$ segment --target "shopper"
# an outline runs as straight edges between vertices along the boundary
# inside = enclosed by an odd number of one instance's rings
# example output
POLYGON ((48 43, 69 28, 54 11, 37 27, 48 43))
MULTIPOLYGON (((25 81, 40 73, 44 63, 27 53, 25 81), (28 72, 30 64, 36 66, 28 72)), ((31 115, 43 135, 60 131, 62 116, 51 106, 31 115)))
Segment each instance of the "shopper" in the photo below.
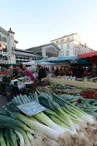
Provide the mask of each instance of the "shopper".
POLYGON ((58 76, 59 75, 59 71, 58 66, 55 71, 55 75, 58 76))
POLYGON ((92 70, 92 76, 95 77, 97 76, 97 67, 94 63, 92 70))
POLYGON ((47 76, 46 71, 42 66, 38 65, 37 67, 38 71, 38 80, 41 81, 41 79, 46 77, 47 76))
POLYGON ((24 73, 26 77, 27 76, 30 77, 33 82, 34 82, 35 79, 32 72, 29 70, 27 70, 25 65, 21 64, 20 67, 24 73))
POLYGON ((0 73, 1 74, 3 75, 7 75, 7 69, 5 68, 4 67, 0 73))

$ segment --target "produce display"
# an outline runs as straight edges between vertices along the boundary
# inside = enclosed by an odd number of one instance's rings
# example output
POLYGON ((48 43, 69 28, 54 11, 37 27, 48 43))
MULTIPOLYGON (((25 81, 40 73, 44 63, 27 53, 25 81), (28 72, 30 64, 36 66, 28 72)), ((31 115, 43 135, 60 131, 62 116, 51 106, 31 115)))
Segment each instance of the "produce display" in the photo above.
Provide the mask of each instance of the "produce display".
POLYGON ((79 89, 75 87, 67 85, 56 84, 52 84, 51 83, 50 88, 52 88, 55 93, 60 93, 62 94, 66 93, 75 95, 81 92, 82 90, 83 89, 79 89))
POLYGON ((49 86, 53 91, 54 92, 58 94, 66 94, 75 95, 79 94, 83 97, 85 98, 96 99, 97 97, 97 89, 83 88, 79 88, 74 86, 66 85, 56 84, 52 84, 49 86))
POLYGON ((91 146, 96 145, 97 137, 97 124, 96 120, 93 116, 88 114, 76 106, 72 104, 64 98, 61 96, 54 94, 49 94, 42 92, 37 92, 39 93, 31 94, 28 96, 24 95, 24 96, 21 95, 16 97, 8 104, 4 107, 0 114, 0 145, 3 146, 91 146), (33 102, 36 101, 45 107, 46 107, 46 110, 35 115, 30 117, 23 114, 16 106, 21 105, 27 103, 33 102))
POLYGON ((83 96, 84 98, 93 99, 97 99, 97 90, 96 90, 86 89, 88 90, 84 90, 80 93, 82 97, 83 96))
POLYGON ((60 98, 64 99, 69 102, 74 104, 81 109, 87 113, 93 116, 97 119, 97 90, 95 89, 90 89, 78 88, 66 85, 57 84, 55 85, 51 84, 50 86, 56 94, 57 89, 58 90, 60 90, 60 92, 57 92, 60 97, 60 98), (62 91, 66 90, 68 91, 69 89, 69 92, 64 92, 66 93, 62 92, 62 91), (73 91, 77 91, 78 92, 73 92, 76 93, 72 95, 73 91))
POLYGON ((65 95, 60 95, 60 98, 64 99, 71 103, 74 103, 75 105, 76 106, 85 112, 93 116, 97 119, 97 99, 88 99, 84 98, 79 95, 76 96, 64 94, 65 95))

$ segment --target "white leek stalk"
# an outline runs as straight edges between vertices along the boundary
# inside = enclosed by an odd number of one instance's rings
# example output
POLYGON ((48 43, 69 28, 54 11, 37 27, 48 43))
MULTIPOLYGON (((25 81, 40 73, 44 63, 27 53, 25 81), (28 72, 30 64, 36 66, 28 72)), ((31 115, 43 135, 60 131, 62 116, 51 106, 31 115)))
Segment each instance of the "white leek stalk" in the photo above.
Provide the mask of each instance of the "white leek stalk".
POLYGON ((38 132, 40 132, 44 134, 53 139, 58 140, 58 138, 59 138, 61 133, 60 132, 46 126, 36 121, 32 120, 25 116, 19 113, 15 113, 13 114, 17 117, 16 118, 23 122, 27 125, 32 129, 38 132))
POLYGON ((25 146, 24 138, 23 137, 21 133, 16 130, 14 130, 15 132, 18 136, 20 140, 20 146, 25 146))

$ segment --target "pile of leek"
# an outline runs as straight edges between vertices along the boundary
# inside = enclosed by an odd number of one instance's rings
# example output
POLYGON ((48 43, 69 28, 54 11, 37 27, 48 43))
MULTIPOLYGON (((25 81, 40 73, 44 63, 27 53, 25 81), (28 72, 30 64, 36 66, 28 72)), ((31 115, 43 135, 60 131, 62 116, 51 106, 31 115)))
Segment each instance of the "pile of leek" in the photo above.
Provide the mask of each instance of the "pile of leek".
POLYGON ((64 99, 60 98, 58 95, 54 94, 53 95, 44 93, 40 93, 30 94, 29 96, 23 95, 22 97, 22 95, 15 97, 14 98, 11 103, 10 103, 5 107, 3 109, 1 114, 0 115, 0 130, 1 132, 0 137, 1 145, 8 146, 12 145, 17 146, 17 145, 24 146, 24 145, 29 146, 33 145, 34 146, 51 146, 49 145, 56 146, 81 146, 82 144, 85 146, 93 146, 97 139, 96 126, 96 120, 91 116, 87 114, 64 99), (18 110, 17 105, 19 105, 35 101, 35 100, 48 109, 43 112, 39 113, 31 117, 29 117, 25 115, 18 110), (10 137, 9 135, 8 133, 10 133, 10 137))

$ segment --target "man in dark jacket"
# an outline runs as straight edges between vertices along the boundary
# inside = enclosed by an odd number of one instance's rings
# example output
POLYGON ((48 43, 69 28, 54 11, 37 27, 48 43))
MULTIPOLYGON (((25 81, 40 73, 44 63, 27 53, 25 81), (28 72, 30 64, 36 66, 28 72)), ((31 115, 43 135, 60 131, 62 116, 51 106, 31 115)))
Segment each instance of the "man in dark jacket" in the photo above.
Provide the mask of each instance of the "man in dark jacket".
POLYGON ((38 66, 38 80, 41 81, 41 79, 46 77, 47 76, 46 71, 44 68, 39 65, 38 66))

